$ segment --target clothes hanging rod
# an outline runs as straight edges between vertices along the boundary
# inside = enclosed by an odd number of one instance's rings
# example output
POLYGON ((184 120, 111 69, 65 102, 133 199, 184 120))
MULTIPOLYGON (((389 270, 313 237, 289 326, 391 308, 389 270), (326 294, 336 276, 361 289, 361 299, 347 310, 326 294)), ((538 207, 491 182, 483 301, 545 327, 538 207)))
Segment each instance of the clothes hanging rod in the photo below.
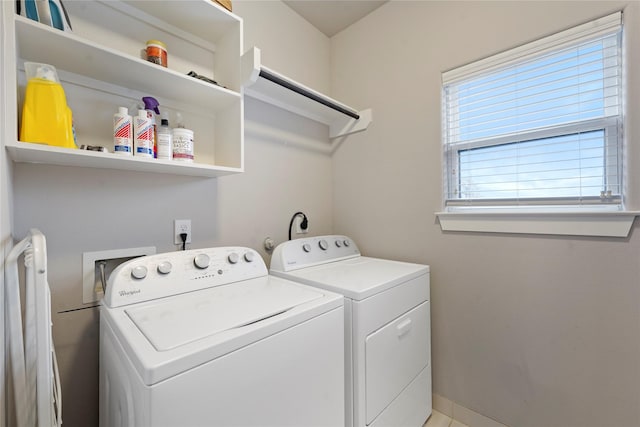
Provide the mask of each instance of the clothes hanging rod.
POLYGON ((260 69, 259 76, 299 94, 315 101, 344 114, 355 119, 359 119, 360 115, 342 107, 305 89, 295 85, 264 69, 260 69))

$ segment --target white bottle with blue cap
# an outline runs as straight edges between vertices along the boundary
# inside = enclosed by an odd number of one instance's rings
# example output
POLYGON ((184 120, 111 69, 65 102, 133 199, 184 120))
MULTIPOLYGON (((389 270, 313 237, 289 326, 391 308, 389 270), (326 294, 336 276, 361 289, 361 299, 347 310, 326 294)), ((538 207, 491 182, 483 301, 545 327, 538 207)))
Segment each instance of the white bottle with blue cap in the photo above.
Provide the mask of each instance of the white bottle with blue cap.
POLYGON ((131 156, 133 155, 133 123, 132 118, 128 113, 128 109, 125 107, 119 107, 119 111, 114 114, 113 122, 114 142, 114 153, 122 155, 131 156))

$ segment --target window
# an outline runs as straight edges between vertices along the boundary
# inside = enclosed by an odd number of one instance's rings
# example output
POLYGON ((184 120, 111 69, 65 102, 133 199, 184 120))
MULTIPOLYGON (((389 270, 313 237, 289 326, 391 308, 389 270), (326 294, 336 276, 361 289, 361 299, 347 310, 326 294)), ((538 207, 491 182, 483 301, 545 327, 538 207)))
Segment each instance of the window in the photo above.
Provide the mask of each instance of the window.
POLYGON ((621 210, 623 206, 622 93, 622 12, 614 14, 445 73, 443 79, 444 202, 446 211, 500 209, 556 210, 576 208, 621 210))

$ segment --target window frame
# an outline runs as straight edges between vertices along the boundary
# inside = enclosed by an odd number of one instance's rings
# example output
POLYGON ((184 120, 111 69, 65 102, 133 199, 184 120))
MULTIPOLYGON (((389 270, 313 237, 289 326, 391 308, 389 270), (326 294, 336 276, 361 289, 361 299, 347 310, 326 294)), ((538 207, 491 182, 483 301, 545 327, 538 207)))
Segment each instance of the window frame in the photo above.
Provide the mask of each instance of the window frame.
MULTIPOLYGON (((515 199, 511 198, 498 198, 494 199, 486 198, 477 199, 469 198, 455 198, 451 197, 452 192, 459 192, 460 186, 460 159, 459 152, 477 148, 494 147, 540 140, 548 138, 585 133, 602 130, 605 134, 605 140, 616 138, 622 127, 619 117, 606 117, 586 120, 579 123, 570 123, 549 128, 531 130, 517 134, 506 135, 493 138, 481 139, 451 144, 445 144, 444 151, 445 158, 456 159, 456 171, 446 170, 454 161, 445 161, 445 174, 447 181, 445 188, 444 201, 444 207, 471 206, 492 206, 497 208, 515 206, 543 206, 545 202, 550 205, 555 205, 574 199, 580 199, 582 205, 611 205, 611 209, 620 210, 619 206, 623 204, 623 194, 608 197, 586 196, 566 197, 556 200, 552 197, 515 199)), ((622 160, 617 141, 613 143, 605 142, 604 146, 606 150, 616 149, 614 155, 618 160, 616 166, 620 167, 622 160)), ((622 173, 618 173, 618 181, 615 185, 623 189, 622 173)), ((607 154, 603 154, 603 159, 609 158, 607 154)), ((604 165, 605 171, 611 167, 604 165)), ((605 172, 605 178, 609 175, 605 172)))
MULTIPOLYGON (((444 210, 435 214, 443 231, 452 231, 537 234, 608 237, 627 237, 635 218, 640 212, 626 210, 624 206, 624 194, 626 189, 627 173, 624 169, 619 172, 620 204, 602 203, 601 197, 590 197, 580 205, 557 205, 549 197, 544 205, 522 203, 515 205, 504 203, 497 205, 475 199, 472 208, 466 199, 453 199, 447 204, 447 191, 451 183, 447 156, 454 154, 457 159, 460 151, 472 148, 496 146, 507 143, 519 142, 574 133, 579 130, 583 132, 605 129, 605 136, 605 147, 609 146, 606 139, 612 137, 613 129, 619 132, 624 129, 625 111, 625 82, 626 54, 624 48, 624 32, 619 39, 621 54, 621 113, 617 116, 585 120, 580 124, 572 123, 492 138, 489 144, 485 138, 448 145, 443 143, 442 192, 444 210)), ((541 39, 520 47, 516 55, 509 51, 443 73, 442 116, 442 140, 446 142, 445 87, 445 74, 449 82, 458 81, 479 70, 497 69, 512 62, 519 62, 522 58, 535 56, 535 52, 551 51, 556 48, 563 38, 580 38, 586 33, 593 36, 611 31, 611 26, 623 26, 623 15, 621 11, 541 39)), ((623 136, 619 144, 614 145, 619 168, 624 168, 626 136, 623 136)))

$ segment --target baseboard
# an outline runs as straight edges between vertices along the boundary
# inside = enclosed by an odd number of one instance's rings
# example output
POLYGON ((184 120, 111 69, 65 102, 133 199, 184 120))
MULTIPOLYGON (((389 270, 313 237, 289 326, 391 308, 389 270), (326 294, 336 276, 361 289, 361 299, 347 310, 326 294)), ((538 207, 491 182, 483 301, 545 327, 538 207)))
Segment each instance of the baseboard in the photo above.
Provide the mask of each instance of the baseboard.
POLYGON ((470 427, 509 427, 486 416, 476 412, 457 403, 438 394, 434 393, 432 397, 433 409, 441 413, 462 425, 470 427))

